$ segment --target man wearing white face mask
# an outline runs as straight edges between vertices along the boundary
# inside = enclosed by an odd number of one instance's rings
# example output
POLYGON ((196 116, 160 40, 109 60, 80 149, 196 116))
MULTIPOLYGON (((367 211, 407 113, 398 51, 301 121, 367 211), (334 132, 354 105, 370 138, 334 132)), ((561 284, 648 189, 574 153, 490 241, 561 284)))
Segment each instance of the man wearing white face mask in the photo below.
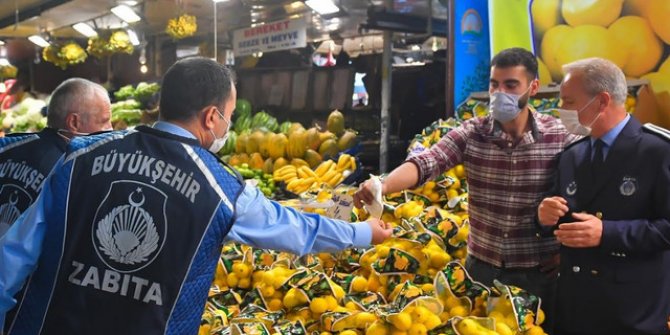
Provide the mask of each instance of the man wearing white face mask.
MULTIPOLYGON (((391 172, 382 184, 382 194, 388 194, 420 185, 462 162, 466 167, 469 190, 469 205, 470 229, 466 267, 474 279, 491 286, 494 279, 524 288, 543 298, 542 305, 550 322, 558 258, 558 245, 555 239, 542 237, 536 222, 534 210, 549 188, 556 161, 556 156, 569 143, 575 140, 577 136, 570 135, 557 119, 539 114, 528 107, 528 99, 538 91, 537 62, 533 54, 524 49, 514 48, 502 51, 491 60, 489 92, 491 99, 489 116, 469 120, 447 134, 429 150, 408 158, 406 162, 391 172)), ((355 204, 359 206, 372 203, 371 181, 367 181, 355 195, 355 204)))
POLYGON ((541 224, 555 228, 554 233, 561 245, 561 267, 558 287, 557 324, 561 334, 668 334, 670 309, 670 131, 648 124, 643 126, 624 109, 627 89, 624 73, 613 63, 604 59, 592 58, 564 65, 565 76, 561 88, 562 109, 560 117, 570 131, 589 136, 567 148, 560 156, 558 171, 550 197, 543 200, 538 208, 538 216, 541 224))
POLYGON ((129 132, 115 132, 76 138, 70 144, 63 159, 46 182, 40 199, 9 230, 0 244, 0 324, 4 314, 13 304, 12 295, 29 273, 36 269, 27 285, 26 294, 8 334, 187 334, 196 334, 223 243, 233 240, 253 246, 288 251, 300 255, 325 251, 333 251, 379 243, 391 235, 392 230, 379 220, 351 223, 296 211, 269 200, 255 187, 247 187, 238 174, 221 162, 215 154, 225 142, 236 99, 233 74, 228 68, 210 59, 196 57, 179 61, 168 70, 163 79, 159 108, 159 121, 152 127, 140 126, 129 132))
POLYGON ((68 142, 74 136, 111 129, 110 116, 110 101, 106 91, 102 86, 81 78, 72 78, 63 82, 54 90, 49 103, 47 119, 47 128, 35 133, 14 133, 0 139, 0 237, 4 234, 16 218, 36 200, 44 180, 64 152, 68 142), (26 173, 13 173, 19 171, 26 171, 26 173))

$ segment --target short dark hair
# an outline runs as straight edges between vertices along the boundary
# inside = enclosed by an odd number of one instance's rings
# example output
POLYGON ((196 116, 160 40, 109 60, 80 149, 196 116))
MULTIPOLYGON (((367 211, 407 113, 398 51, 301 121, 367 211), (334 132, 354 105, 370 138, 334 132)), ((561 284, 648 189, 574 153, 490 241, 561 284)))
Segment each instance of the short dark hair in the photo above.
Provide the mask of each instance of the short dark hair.
POLYGON ((188 120, 194 117, 205 107, 211 105, 221 105, 230 98, 235 79, 233 71, 227 67, 208 58, 198 57, 194 57, 181 60, 172 65, 166 73, 163 80, 160 94, 159 113, 162 120, 188 120))
POLYGON ((491 61, 491 67, 504 68, 519 66, 519 65, 524 66, 531 80, 538 77, 538 63, 535 55, 528 50, 516 47, 503 50, 493 57, 491 61))

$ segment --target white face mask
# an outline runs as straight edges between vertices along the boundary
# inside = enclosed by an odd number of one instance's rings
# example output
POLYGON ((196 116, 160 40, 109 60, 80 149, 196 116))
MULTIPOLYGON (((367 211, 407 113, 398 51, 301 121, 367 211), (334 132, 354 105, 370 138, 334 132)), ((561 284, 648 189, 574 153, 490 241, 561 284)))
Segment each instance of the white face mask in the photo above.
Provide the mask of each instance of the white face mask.
POLYGON ((519 100, 530 90, 530 86, 524 93, 519 95, 500 91, 495 92, 490 95, 490 104, 489 108, 491 114, 494 119, 502 123, 508 122, 516 118, 522 110, 523 106, 520 107, 519 100))
POLYGON ((217 112, 221 118, 225 121, 227 125, 225 133, 221 138, 217 138, 213 131, 210 128, 210 132, 214 138, 213 142, 208 149, 211 153, 217 154, 224 146, 229 136, 229 132, 231 125, 230 121, 226 120, 223 114, 217 109, 217 112))
MULTIPOLYGON (((86 136, 91 134, 92 133, 87 133, 81 132, 71 131, 64 129, 58 129, 57 132, 58 134, 69 142, 70 141, 72 137, 81 136, 86 136)), ((113 128, 109 128, 100 130, 101 132, 112 131, 113 131, 113 128)))
POLYGON ((593 124, 599 119, 600 113, 596 116, 592 122, 587 126, 582 125, 579 120, 579 114, 585 109, 594 101, 596 97, 593 97, 585 106, 578 110, 558 109, 559 113, 560 119, 563 124, 570 133, 581 136, 589 136, 591 133, 593 124))

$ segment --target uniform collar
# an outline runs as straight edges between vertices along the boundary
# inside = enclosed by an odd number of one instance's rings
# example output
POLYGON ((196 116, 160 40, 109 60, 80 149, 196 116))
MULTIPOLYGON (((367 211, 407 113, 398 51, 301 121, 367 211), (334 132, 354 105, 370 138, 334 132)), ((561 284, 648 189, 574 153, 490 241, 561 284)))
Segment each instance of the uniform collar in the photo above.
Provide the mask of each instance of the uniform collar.
POLYGON ((152 126, 154 129, 169 133, 178 136, 193 139, 197 139, 192 133, 185 129, 173 123, 166 121, 157 121, 152 126))
MULTIPOLYGON (((607 147, 611 147, 616 139, 623 130, 626 125, 631 117, 628 113, 625 118, 621 121, 613 128, 600 138, 604 143, 607 147)), ((595 142, 597 140, 591 137, 590 141, 592 146, 595 142)))

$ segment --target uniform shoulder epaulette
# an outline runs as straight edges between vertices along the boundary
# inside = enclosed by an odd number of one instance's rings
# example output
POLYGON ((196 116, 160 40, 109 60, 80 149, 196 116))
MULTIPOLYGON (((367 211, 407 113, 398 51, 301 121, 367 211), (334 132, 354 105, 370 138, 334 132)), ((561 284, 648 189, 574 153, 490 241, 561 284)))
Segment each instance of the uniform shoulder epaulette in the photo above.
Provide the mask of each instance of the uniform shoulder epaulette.
POLYGON ((589 136, 585 136, 580 139, 573 142, 567 145, 564 149, 565 150, 567 150, 573 146, 574 146, 587 140, 591 138, 589 136))
POLYGON ((642 129, 647 132, 659 136, 663 139, 669 142, 670 142, 670 130, 660 127, 651 123, 647 123, 643 125, 642 129))

